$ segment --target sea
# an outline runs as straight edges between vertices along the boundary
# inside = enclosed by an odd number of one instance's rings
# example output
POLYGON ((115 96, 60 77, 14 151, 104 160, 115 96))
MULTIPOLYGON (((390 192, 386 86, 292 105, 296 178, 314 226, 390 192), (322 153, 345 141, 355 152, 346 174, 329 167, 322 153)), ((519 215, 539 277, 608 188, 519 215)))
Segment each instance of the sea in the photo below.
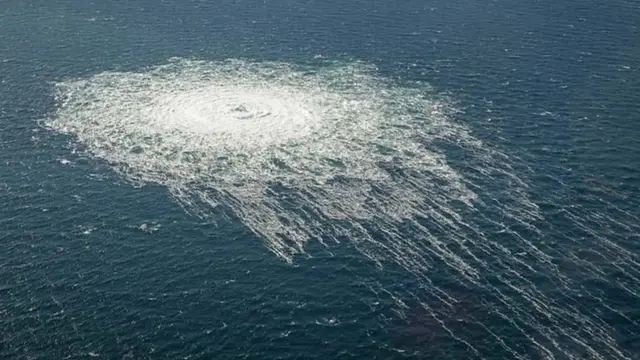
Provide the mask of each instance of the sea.
POLYGON ((139 0, 117 1, 65 0, 0 0, 0 359, 640 359, 640 2, 633 0, 487 0, 297 0, 139 0))

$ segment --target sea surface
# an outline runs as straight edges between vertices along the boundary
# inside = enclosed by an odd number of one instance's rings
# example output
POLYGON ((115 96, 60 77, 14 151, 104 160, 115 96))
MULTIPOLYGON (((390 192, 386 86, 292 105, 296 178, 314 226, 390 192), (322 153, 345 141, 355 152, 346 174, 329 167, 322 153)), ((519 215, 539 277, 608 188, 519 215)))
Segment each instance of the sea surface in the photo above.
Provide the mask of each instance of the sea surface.
POLYGON ((150 1, 4 0, 0 2, 0 359, 640 359, 640 2, 631 0, 539 1, 407 0, 403 1, 177 0, 150 1))

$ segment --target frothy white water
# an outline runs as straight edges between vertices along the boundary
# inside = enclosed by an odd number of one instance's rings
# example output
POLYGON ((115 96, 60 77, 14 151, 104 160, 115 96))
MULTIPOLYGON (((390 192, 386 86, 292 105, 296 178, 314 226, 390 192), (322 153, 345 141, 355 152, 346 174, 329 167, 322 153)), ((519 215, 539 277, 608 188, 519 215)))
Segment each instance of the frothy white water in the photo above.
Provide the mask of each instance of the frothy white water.
MULTIPOLYGON (((539 233, 532 223, 540 218, 537 207, 525 196, 527 185, 514 174, 506 155, 493 151, 471 136, 467 128, 450 120, 451 106, 435 97, 425 86, 414 88, 402 87, 378 75, 373 67, 360 63, 332 63, 310 68, 275 62, 256 63, 241 61, 210 62, 175 59, 168 64, 137 73, 105 72, 86 79, 73 79, 56 84, 58 109, 45 123, 51 129, 74 136, 91 155, 107 161, 128 180, 165 185, 186 208, 206 217, 214 206, 228 209, 264 240, 268 249, 289 262, 304 251, 309 241, 351 241, 364 255, 379 264, 395 263, 418 277, 431 299, 454 309, 457 297, 435 285, 429 275, 435 265, 453 270, 462 282, 490 292, 500 307, 493 312, 519 330, 544 359, 580 352, 594 358, 623 358, 607 325, 583 314, 569 304, 560 303, 529 280, 543 273, 559 286, 569 289, 575 285, 527 235, 539 233), (452 146, 467 158, 465 177, 452 167, 440 145, 452 146), (496 187, 494 195, 479 195, 480 183, 492 183, 496 187), (477 220, 493 227, 496 237, 481 230, 477 220), (587 330, 573 334, 566 332, 570 326, 587 330), (479 211, 478 207, 491 208, 492 215, 479 211), (508 237, 509 247, 499 239, 508 237)), ((472 343, 452 330, 421 294, 417 299, 452 337, 477 352, 472 343)), ((516 358, 527 358, 532 355, 507 343, 480 321, 488 336, 516 358)))
POLYGON ((454 215, 447 203, 453 199, 467 203, 476 196, 462 182, 441 153, 429 149, 429 143, 438 138, 451 138, 461 142, 475 142, 463 128, 447 122, 443 112, 443 104, 428 99, 418 90, 390 86, 369 67, 362 64, 351 64, 304 71, 282 63, 254 63, 235 61, 217 63, 177 60, 144 73, 101 73, 88 80, 73 80, 57 84, 60 109, 47 125, 56 130, 74 135, 93 154, 114 164, 115 168, 133 180, 167 185, 184 204, 204 203, 227 206, 255 232, 262 236, 271 250, 289 261, 304 250, 305 243, 313 238, 320 240, 345 232, 342 224, 325 220, 346 220, 355 241, 366 243, 372 238, 361 226, 361 220, 398 222, 425 211, 424 197, 436 201, 430 209, 446 216, 454 215), (393 177, 394 170, 412 171, 411 177, 393 177), (272 189, 275 185, 295 192, 291 195, 272 189))

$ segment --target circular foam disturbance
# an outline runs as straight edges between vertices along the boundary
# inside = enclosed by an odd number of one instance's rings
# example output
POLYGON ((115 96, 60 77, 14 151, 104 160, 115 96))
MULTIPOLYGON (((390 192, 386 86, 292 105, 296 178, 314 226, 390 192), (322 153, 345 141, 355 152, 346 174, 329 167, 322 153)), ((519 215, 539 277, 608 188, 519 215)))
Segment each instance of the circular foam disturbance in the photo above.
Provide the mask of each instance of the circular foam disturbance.
MULTIPOLYGON (((185 204, 203 203, 227 206, 255 232, 263 237, 271 250, 290 262, 310 238, 331 238, 345 231, 345 225, 331 220, 347 221, 354 243, 374 243, 360 221, 375 219, 378 224, 393 224, 429 210, 456 216, 449 203, 453 199, 469 205, 475 194, 466 187, 461 176, 448 165, 443 153, 430 149, 434 140, 448 140, 478 148, 483 146, 461 126, 450 122, 443 113, 444 104, 428 98, 428 89, 414 89, 397 86, 377 75, 373 67, 360 63, 333 63, 313 69, 275 62, 255 63, 237 60, 214 62, 175 59, 168 64, 151 68, 139 73, 104 72, 87 79, 73 79, 57 84, 58 110, 46 123, 52 129, 74 135, 93 155, 109 161, 131 180, 164 184, 185 204), (272 190, 275 184, 296 194, 285 201, 272 190), (434 203, 426 209, 424 199, 434 203)), ((461 266, 465 263, 447 250, 447 257, 461 266)), ((418 256, 414 261, 423 262, 425 258, 418 256)))
MULTIPOLYGON (((311 68, 276 62, 255 63, 237 60, 214 62, 175 59, 168 64, 151 68, 139 73, 104 72, 87 79, 71 79, 57 84, 58 110, 46 123, 51 129, 74 135, 92 155, 105 159, 130 180, 165 184, 184 204, 191 205, 206 213, 206 207, 224 204, 252 230, 263 237, 271 250, 288 261, 304 250, 305 243, 313 237, 321 241, 349 232, 352 241, 376 261, 391 256, 404 266, 416 269, 426 268, 428 260, 423 251, 395 234, 387 245, 374 241, 364 222, 375 220, 377 226, 393 228, 400 222, 419 215, 438 219, 455 232, 460 217, 450 204, 453 200, 472 206, 471 201, 476 197, 434 144, 435 139, 461 144, 479 154, 484 147, 461 126, 448 120, 444 113, 446 104, 430 99, 428 89, 400 87, 377 75, 373 67, 362 63, 331 63, 311 68)), ((469 266, 451 251, 439 247, 438 252, 465 274, 469 274, 469 266)))
MULTIPOLYGON (((514 324, 526 322, 527 326, 517 327, 543 357, 572 353, 567 344, 603 358, 623 358, 606 325, 564 305, 526 282, 544 274, 571 290, 575 285, 531 239, 513 230, 508 223, 536 232, 531 220, 539 219, 538 209, 526 196, 526 184, 516 176, 506 155, 494 151, 470 135, 466 128, 447 118, 449 104, 435 99, 427 87, 403 87, 378 75, 373 67, 359 62, 329 62, 312 68, 277 62, 252 62, 236 60, 215 62, 174 59, 167 64, 135 72, 104 72, 85 79, 70 79, 56 84, 58 108, 44 124, 53 130, 71 135, 91 155, 108 161, 116 171, 132 181, 157 183, 166 186, 185 207, 205 216, 211 208, 221 204, 263 239, 270 250, 289 262, 304 251, 308 241, 348 240, 364 255, 379 264, 393 262, 419 277, 423 291, 447 306, 456 301, 429 279, 434 264, 453 270, 458 281, 472 284, 504 306, 495 312, 514 324), (450 165, 440 144, 452 145, 469 155, 465 177, 450 165), (583 327, 587 324, 598 331, 577 335, 569 340, 565 329, 583 327), (500 230, 498 238, 481 230, 477 220, 500 230), (476 194, 486 182, 499 191, 476 194), (515 256, 510 248, 523 249, 529 260, 515 256), (497 291, 495 281, 518 294, 497 291)), ((522 354, 498 338, 497 344, 521 359, 531 354, 522 354)), ((473 345, 456 334, 455 339, 477 352, 473 345)), ((487 328, 487 338, 499 336, 487 328)), ((434 320, 443 315, 431 310, 434 320)), ((445 334, 452 334, 443 321, 445 334)), ((431 309, 421 297, 420 304, 431 309)))

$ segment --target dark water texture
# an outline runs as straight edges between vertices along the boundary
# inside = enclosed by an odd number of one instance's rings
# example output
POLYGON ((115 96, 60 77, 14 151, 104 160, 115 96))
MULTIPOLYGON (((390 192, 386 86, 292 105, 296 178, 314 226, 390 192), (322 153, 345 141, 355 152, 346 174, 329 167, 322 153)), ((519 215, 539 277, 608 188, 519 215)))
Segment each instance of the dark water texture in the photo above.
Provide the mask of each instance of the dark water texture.
MULTIPOLYGON (((66 138, 42 131, 36 123, 54 109, 51 82, 113 70, 136 70, 178 56, 216 60, 230 58, 307 62, 317 53, 327 58, 355 58, 375 64, 383 75, 400 80, 421 80, 457 100, 464 111, 456 119, 472 128, 477 137, 509 153, 515 171, 529 183, 528 195, 541 209, 540 233, 524 233, 572 279, 581 279, 580 286, 568 292, 541 275, 536 284, 550 296, 611 327, 619 349, 627 358, 640 359, 640 254, 640 5, 634 1, 413 1, 149 1, 2 1, 0 7, 0 359, 153 358, 357 358, 361 359, 424 358, 513 358, 488 335, 468 336, 480 353, 473 353, 437 328, 416 306, 403 321, 394 315, 393 302, 370 290, 370 282, 386 288, 417 286, 410 276, 392 267, 381 273, 347 244, 328 252, 313 244, 309 250, 313 256, 288 265, 267 251, 241 223, 231 220, 210 224, 187 215, 160 186, 132 187, 99 161, 77 158, 74 166, 64 166, 59 159, 70 158, 66 138), (622 257, 612 249, 625 250, 622 257)), ((461 301, 452 317, 492 320, 482 294, 460 288, 461 301)), ((541 358, 524 339, 508 336, 517 333, 508 323, 497 323, 491 328, 525 358, 541 358)), ((570 349, 577 358, 590 358, 590 354, 570 349)), ((446 269, 433 275, 446 284, 446 269)), ((487 182, 485 191, 500 193, 487 182)))

